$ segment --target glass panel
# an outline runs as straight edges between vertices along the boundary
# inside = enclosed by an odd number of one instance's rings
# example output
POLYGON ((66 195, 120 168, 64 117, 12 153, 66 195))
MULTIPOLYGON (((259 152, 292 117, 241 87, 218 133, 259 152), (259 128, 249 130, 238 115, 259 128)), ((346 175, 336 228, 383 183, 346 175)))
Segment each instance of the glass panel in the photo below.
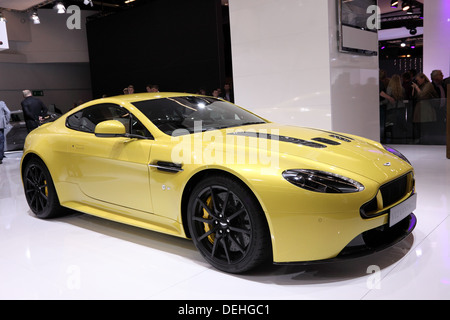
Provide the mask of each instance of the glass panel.
POLYGON ((136 107, 152 121, 161 131, 169 135, 173 134, 176 129, 185 129, 175 133, 177 134, 193 133, 197 130, 203 131, 211 129, 219 129, 259 123, 266 123, 266 121, 253 114, 230 103, 222 100, 206 97, 186 96, 184 97, 175 97, 141 101, 133 103, 136 107))
POLYGON ((446 119, 447 115, 446 100, 438 98, 437 99, 411 100, 405 100, 394 104, 388 103, 381 107, 381 143, 404 144, 446 145, 446 119))

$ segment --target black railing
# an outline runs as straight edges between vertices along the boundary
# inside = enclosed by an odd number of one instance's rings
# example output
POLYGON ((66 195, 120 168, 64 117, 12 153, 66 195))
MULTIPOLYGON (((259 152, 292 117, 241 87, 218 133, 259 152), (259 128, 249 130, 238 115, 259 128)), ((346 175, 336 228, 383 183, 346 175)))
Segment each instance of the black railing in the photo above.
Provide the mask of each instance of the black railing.
POLYGON ((439 145, 446 145, 447 141, 447 101, 439 99, 419 100, 405 100, 394 103, 382 104, 380 107, 380 130, 382 143, 401 144, 416 144, 439 145))

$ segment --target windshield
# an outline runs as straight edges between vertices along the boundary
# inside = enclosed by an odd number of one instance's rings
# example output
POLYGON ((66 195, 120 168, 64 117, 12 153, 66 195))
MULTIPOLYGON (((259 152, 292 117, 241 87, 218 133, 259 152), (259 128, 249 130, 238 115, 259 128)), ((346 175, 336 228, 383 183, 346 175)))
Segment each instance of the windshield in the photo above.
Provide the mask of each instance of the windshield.
POLYGON ((173 97, 135 102, 133 104, 144 114, 163 132, 169 135, 179 135, 214 129, 219 129, 267 122, 263 119, 258 117, 228 102, 210 97, 190 96, 184 96, 182 97, 173 97))

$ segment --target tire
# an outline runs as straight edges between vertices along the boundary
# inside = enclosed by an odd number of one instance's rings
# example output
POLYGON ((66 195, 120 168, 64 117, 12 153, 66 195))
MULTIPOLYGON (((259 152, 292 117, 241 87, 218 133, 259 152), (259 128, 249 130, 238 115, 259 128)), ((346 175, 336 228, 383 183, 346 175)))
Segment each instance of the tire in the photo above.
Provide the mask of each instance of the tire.
POLYGON ((256 267, 271 258, 272 252, 269 230, 264 213, 256 199, 250 191, 235 180, 225 176, 212 176, 201 181, 192 191, 188 204, 187 214, 189 230, 194 244, 205 259, 215 268, 230 273, 243 273, 256 267))
POLYGON ((62 209, 50 174, 44 163, 39 159, 35 158, 26 163, 23 172, 23 182, 26 199, 31 210, 38 218, 45 219, 54 218, 62 214, 62 209))

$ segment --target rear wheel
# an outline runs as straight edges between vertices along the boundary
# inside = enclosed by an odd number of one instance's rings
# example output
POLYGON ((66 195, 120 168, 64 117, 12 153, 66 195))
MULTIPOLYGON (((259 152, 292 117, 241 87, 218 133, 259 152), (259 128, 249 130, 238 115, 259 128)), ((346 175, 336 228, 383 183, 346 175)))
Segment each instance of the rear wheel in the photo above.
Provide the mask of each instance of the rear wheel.
POLYGON ((39 218, 46 219, 55 217, 61 214, 62 209, 61 209, 51 176, 45 164, 39 159, 32 159, 26 163, 23 172, 23 182, 25 195, 29 206, 33 213, 39 218))
POLYGON ((197 248, 207 261, 216 268, 231 273, 242 273, 255 267, 271 257, 271 245, 269 232, 264 213, 252 193, 233 179, 225 176, 214 176, 201 181, 194 189, 190 197, 188 208, 188 223, 192 239, 197 248))

